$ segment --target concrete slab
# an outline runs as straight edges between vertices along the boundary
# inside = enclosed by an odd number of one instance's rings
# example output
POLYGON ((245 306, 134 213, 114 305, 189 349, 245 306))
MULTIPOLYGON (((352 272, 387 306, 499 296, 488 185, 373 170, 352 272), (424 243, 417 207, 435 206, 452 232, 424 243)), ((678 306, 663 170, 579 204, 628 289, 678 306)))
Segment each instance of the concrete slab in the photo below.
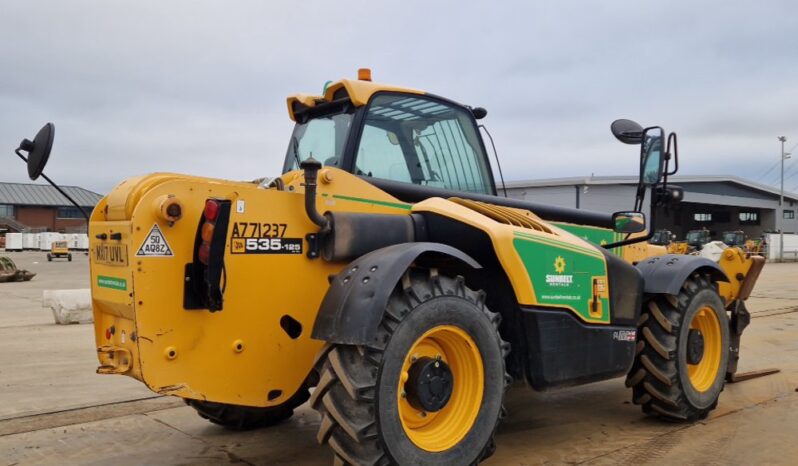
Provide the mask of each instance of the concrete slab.
POLYGON ((203 465, 230 464, 238 461, 223 451, 216 449, 203 440, 194 438, 146 416, 132 415, 100 421, 21 434, 0 437, 0 457, 3 464, 16 464, 57 465, 70 464, 93 465, 163 465, 180 464, 203 465))
POLYGON ((0 419, 99 404, 155 396, 146 387, 131 378, 102 376, 95 373, 97 364, 92 325, 55 325, 50 309, 42 308, 42 292, 47 289, 86 289, 89 284, 88 257, 81 253, 73 254, 73 262, 59 261, 47 262, 45 252, 7 253, 20 267, 38 273, 31 282, 0 283, 0 401, 0 419))

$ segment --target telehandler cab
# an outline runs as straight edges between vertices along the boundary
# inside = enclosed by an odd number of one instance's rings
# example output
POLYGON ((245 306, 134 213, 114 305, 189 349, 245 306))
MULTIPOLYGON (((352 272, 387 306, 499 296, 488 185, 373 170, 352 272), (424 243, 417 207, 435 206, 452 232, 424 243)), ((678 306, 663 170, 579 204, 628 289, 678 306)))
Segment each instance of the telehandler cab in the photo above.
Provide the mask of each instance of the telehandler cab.
MULTIPOLYGON (((678 167, 675 134, 622 119, 612 124, 613 134, 624 143, 640 145, 640 178, 633 210, 611 214, 556 207, 498 196, 487 153, 477 123, 487 112, 413 89, 373 83, 364 69, 357 80, 344 79, 327 85, 322 95, 297 94, 288 98, 288 114, 296 122, 281 175, 267 184, 162 173, 125 179, 90 213, 91 282, 99 373, 133 376, 157 393, 182 397, 207 420, 241 430, 281 422, 308 399, 321 416, 317 440, 330 446, 337 464, 474 464, 492 454, 504 396, 513 378, 541 391, 624 376, 643 412, 670 420, 695 421, 715 408, 726 378, 735 374, 741 333, 749 321, 744 304, 763 264, 730 247, 718 263, 696 256, 668 255, 663 247, 648 244, 643 206, 648 192, 652 212, 648 230, 656 230, 655 207, 679 201, 680 191, 666 182, 678 167)), ((16 153, 28 163, 31 179, 40 175, 53 140, 50 124, 32 142, 25 139, 16 153)))

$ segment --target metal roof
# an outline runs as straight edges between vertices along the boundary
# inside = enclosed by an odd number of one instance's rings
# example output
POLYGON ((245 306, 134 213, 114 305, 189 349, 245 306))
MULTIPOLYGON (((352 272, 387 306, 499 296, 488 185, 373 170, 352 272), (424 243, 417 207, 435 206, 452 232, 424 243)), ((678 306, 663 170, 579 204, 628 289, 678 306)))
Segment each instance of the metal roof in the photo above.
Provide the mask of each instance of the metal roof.
MULTIPOLYGON (((0 182, 0 204, 38 206, 72 206, 71 202, 63 196, 53 187, 49 185, 18 183, 10 183, 0 182)), ((94 207, 103 196, 97 193, 75 186, 62 186, 61 188, 75 200, 80 205, 86 207, 94 207)))
MULTIPOLYGON (((523 188, 582 185, 636 185, 638 181, 638 176, 590 176, 586 177, 574 177, 545 179, 521 181, 512 181, 505 183, 507 188, 523 188)), ((703 175, 695 176, 685 175, 668 177, 668 181, 675 184, 704 183, 732 183, 779 197, 779 189, 734 176, 728 175, 703 175)), ((790 192, 785 190, 784 195, 786 199, 798 200, 798 194, 790 192)))

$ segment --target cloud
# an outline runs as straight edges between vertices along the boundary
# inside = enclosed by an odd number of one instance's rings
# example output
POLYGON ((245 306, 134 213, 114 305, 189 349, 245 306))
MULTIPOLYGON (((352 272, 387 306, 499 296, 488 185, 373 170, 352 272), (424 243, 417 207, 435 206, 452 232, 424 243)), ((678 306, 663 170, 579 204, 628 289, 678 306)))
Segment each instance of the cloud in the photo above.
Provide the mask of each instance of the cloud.
POLYGON ((56 142, 48 173, 58 181, 104 192, 128 176, 161 170, 236 179, 278 174, 292 125, 286 114, 284 97, 295 92, 319 92, 325 80, 354 76, 357 67, 371 66, 376 80, 412 86, 489 110, 486 122, 495 138, 506 175, 513 179, 635 173, 635 149, 616 143, 609 132, 610 121, 621 116, 679 132, 683 174, 731 174, 754 177, 778 158, 776 136, 785 135, 798 143, 798 113, 795 84, 798 71, 792 25, 798 6, 790 1, 751 2, 683 1, 651 5, 634 2, 520 2, 484 3, 407 1, 389 4, 360 1, 321 2, 101 1, 52 2, 31 0, 4 3, 0 23, 0 144, 0 180, 25 182, 24 169, 11 152, 22 137, 30 137, 46 120, 56 123, 56 142))

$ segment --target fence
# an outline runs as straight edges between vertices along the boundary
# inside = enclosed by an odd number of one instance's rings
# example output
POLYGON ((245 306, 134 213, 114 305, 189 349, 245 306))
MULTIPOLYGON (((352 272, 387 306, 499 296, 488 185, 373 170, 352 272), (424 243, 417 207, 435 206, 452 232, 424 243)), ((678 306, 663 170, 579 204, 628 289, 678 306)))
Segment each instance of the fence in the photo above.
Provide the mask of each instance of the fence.
MULTIPOLYGON (((784 239, 784 247, 783 256, 785 261, 794 261, 798 260, 798 234, 792 233, 786 233, 783 235, 784 239)), ((766 233, 765 237, 767 248, 766 256, 768 260, 775 261, 779 260, 780 256, 780 235, 777 233, 766 233)))

